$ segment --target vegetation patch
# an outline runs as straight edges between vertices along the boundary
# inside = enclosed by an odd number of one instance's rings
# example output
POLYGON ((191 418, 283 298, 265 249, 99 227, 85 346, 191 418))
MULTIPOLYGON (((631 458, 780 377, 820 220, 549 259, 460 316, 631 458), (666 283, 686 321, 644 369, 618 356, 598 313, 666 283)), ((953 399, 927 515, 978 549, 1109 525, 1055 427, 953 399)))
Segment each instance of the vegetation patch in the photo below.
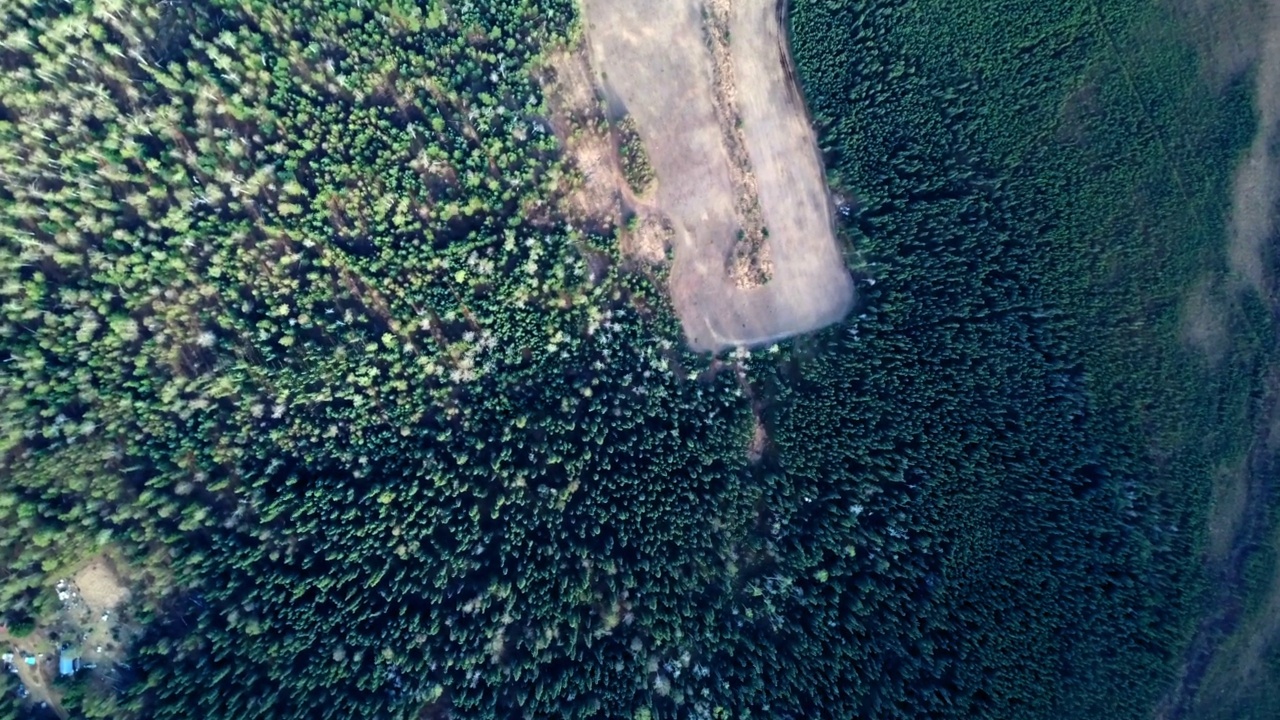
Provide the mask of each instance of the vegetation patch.
POLYGON ((657 179, 633 118, 628 114, 614 122, 613 126, 618 137, 623 171, 627 184, 636 195, 644 195, 653 189, 657 179))
MULTIPOLYGON (((1248 453, 1275 344, 1267 302, 1247 283, 1226 307, 1221 356, 1213 365, 1185 339, 1186 297, 1198 282, 1230 274, 1231 167, 1255 135, 1248 87, 1209 85, 1185 32, 1153 4, 1008 0, 998 7, 947 0, 794 0, 787 45, 775 2, 716 3, 714 54, 689 0, 587 0, 588 25, 568 0, 81 3, 17 0, 0 9, 0 477, 0 602, 21 650, 44 656, 18 674, 76 716, 147 720, 506 718, 970 717, 1080 719, 1145 717, 1174 680, 1204 604, 1212 474, 1248 453), (745 151, 773 256, 770 282, 741 289, 726 272, 746 186, 716 168, 745 151), (616 145, 595 118, 618 100, 632 113, 659 182, 633 209, 616 145), (658 70, 632 86, 598 84, 584 56, 546 63, 584 31, 593 61, 658 70), (78 651, 82 668, 59 680, 62 650, 78 651), (834 231, 825 177, 845 196, 834 231), (643 92, 680 92, 681 103, 633 102, 643 92), (643 43, 656 18, 671 25, 661 44, 643 43), (727 57, 735 80, 703 87, 727 57), (631 259, 667 253, 676 254, 670 270, 631 259), (744 120, 716 113, 721 94, 744 120), (788 82, 791 49, 803 95, 788 82), (846 270, 834 232, 858 264, 846 270)), ((1274 571, 1257 555, 1257 602, 1268 607, 1274 571)))

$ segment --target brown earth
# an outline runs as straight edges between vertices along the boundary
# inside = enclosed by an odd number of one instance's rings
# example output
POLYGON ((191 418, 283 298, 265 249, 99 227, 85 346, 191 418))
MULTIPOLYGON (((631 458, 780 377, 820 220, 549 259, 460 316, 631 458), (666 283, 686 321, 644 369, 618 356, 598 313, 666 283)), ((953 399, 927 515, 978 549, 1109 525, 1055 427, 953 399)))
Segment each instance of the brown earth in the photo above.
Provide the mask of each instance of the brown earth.
POLYGON ((635 226, 623 234, 622 249, 625 254, 656 264, 665 261, 672 239, 674 231, 668 219, 652 214, 647 214, 637 219, 635 226))
POLYGON ((114 610, 128 598, 129 591, 123 584, 105 556, 99 556, 74 575, 73 581, 90 612, 97 613, 114 610))
POLYGON ((749 462, 753 464, 759 463, 762 459, 768 446, 768 434, 762 418, 756 413, 753 418, 752 434, 747 449, 747 457, 749 462))
POLYGON ((726 154, 735 218, 740 227, 727 268, 730 277, 738 288, 753 288, 765 284, 772 276, 772 267, 758 184, 754 174, 739 103, 736 64, 731 43, 731 34, 734 21, 734 4, 729 0, 709 0, 704 11, 703 32, 711 57, 712 101, 726 154))
POLYGON ((125 647, 138 630, 122 620, 119 611, 130 596, 130 591, 118 573, 110 556, 104 554, 95 557, 73 576, 66 588, 69 593, 63 605, 63 615, 65 623, 79 631, 81 654, 84 663, 106 664, 118 661, 123 655, 125 647))
POLYGON ((541 81, 546 95, 551 128, 565 149, 566 169, 555 204, 560 214, 576 226, 597 231, 618 230, 622 253, 630 257, 655 265, 666 261, 674 230, 670 220, 648 200, 649 191, 642 196, 636 194, 626 180, 621 157, 620 138, 616 126, 621 118, 608 118, 584 47, 570 50, 562 49, 550 54, 543 65, 541 81))
POLYGON ((604 97, 609 118, 632 116, 659 181, 651 205, 622 195, 626 205, 643 218, 659 217, 658 227, 670 227, 674 256, 668 290, 690 345, 697 351, 766 344, 839 321, 853 304, 853 286, 833 231, 833 214, 814 135, 792 74, 778 6, 774 0, 584 0, 585 31, 594 85, 604 97))
POLYGON ((542 81, 549 109, 552 128, 565 150, 569 163, 569 172, 562 184, 559 206, 570 222, 583 226, 617 226, 621 224, 625 207, 625 183, 617 147, 613 143, 601 100, 597 94, 585 52, 580 49, 562 50, 550 54, 544 65, 542 81))

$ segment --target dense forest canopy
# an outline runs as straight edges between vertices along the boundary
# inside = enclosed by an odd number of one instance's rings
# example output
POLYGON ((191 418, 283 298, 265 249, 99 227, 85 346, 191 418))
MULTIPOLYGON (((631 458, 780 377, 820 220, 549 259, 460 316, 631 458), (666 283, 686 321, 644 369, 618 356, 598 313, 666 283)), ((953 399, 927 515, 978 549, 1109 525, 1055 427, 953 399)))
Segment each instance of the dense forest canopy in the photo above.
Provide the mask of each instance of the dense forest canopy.
POLYGON ((792 45, 835 190, 852 199, 840 230, 857 261, 861 306, 847 322, 813 337, 712 359, 685 351, 658 272, 627 262, 612 235, 575 228, 557 216, 557 199, 578 180, 563 159, 536 76, 545 51, 577 40, 577 12, 571 0, 180 2, 9 0, 0 11, 0 547, 0 610, 10 627, 37 624, 57 610, 50 579, 105 546, 151 575, 131 614, 138 628, 127 664, 82 675, 63 694, 68 711, 97 718, 927 717, 1144 718, 1168 685, 1203 603, 1201 569, 1212 472, 1246 453, 1273 340, 1265 297, 1228 286, 1224 244, 1230 170, 1254 130, 1246 84, 1213 89, 1197 78, 1197 56, 1162 10, 1146 2, 791 0, 792 45), (1220 289, 1227 338, 1212 361, 1179 337, 1186 292, 1205 283, 1220 289), (761 410, 772 444, 759 464, 747 458, 754 410, 761 410))

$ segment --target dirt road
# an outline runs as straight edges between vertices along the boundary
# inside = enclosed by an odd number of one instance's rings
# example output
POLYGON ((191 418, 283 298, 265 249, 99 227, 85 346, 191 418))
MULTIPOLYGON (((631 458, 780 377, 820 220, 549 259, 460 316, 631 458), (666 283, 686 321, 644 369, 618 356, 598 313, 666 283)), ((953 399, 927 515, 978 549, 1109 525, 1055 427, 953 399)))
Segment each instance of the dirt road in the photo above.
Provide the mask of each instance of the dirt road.
POLYGON ((832 213, 816 143, 801 100, 788 71, 790 61, 776 0, 583 0, 592 66, 613 118, 628 114, 634 119, 659 181, 653 204, 670 223, 675 254, 670 281, 672 299, 691 347, 702 351, 765 344, 839 321, 853 305, 853 287, 832 229, 832 213), (763 245, 752 239, 762 224, 763 245))

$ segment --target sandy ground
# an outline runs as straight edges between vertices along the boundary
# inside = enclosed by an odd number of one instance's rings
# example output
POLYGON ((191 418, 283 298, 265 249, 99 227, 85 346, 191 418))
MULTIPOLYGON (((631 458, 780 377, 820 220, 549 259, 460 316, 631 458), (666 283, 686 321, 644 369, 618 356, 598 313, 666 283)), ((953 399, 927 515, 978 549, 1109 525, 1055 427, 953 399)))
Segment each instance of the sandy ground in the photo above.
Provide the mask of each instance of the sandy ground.
POLYGON ((129 593, 105 557, 97 557, 75 575, 73 581, 89 611, 95 613, 114 610, 128 598, 129 593))
POLYGON ((675 257, 669 287, 689 344, 698 351, 764 344, 816 329, 841 319, 852 306, 853 288, 832 230, 832 211, 812 129, 787 69, 789 65, 775 0, 710 0, 727 17, 732 88, 714 79, 727 75, 716 63, 715 43, 709 29, 710 5, 701 0, 583 0, 590 60, 611 117, 631 114, 659 179, 651 211, 670 225, 675 257), (767 283, 743 288, 730 274, 737 246, 754 219, 741 216, 753 198, 742 199, 744 189, 756 196, 767 234, 763 251, 770 267, 767 283), (744 145, 749 166, 745 168, 739 144, 744 145), (739 119, 725 128, 724 117, 739 119))

